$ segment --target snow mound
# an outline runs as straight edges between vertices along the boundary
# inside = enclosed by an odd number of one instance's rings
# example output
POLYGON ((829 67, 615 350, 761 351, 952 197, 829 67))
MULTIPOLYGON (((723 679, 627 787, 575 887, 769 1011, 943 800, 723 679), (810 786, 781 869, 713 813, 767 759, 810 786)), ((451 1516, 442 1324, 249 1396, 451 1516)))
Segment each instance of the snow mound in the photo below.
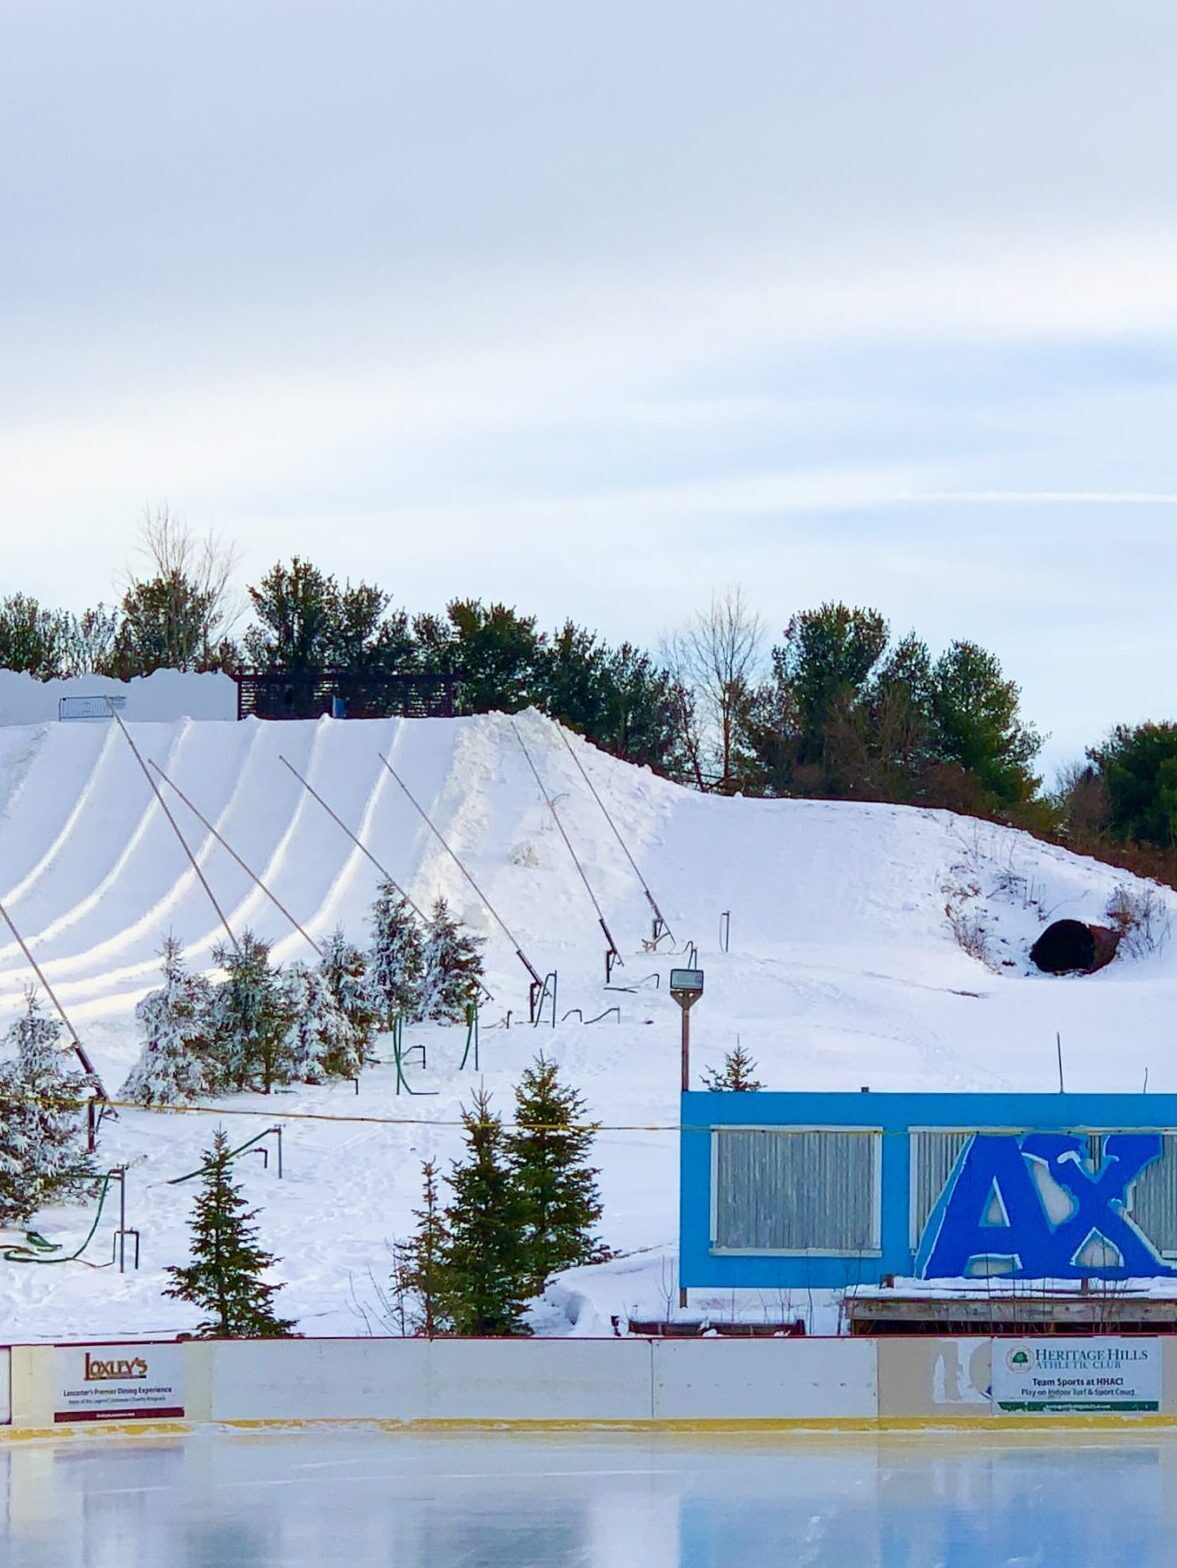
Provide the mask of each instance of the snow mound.
MULTIPOLYGON (((283 763, 301 772, 423 909, 438 895, 488 943, 479 1073, 508 1114, 511 1086, 541 1045, 580 1089, 605 1129, 598 1138, 607 1243, 651 1262, 606 1265, 610 1288, 594 1306, 590 1269, 557 1286, 536 1312, 544 1332, 603 1332, 616 1314, 657 1316, 676 1227, 678 1014, 665 989, 669 967, 694 942, 708 989, 692 1016, 696 1074, 741 1040, 767 1089, 1051 1090, 1057 1086, 1056 1033, 1062 1038, 1068 1090, 1128 1090, 1177 1088, 1168 1048, 1177 977, 1166 933, 1175 898, 1164 892, 1156 946, 1090 977, 1048 977, 1031 970, 1027 951, 1050 918, 1102 921, 1115 888, 1135 879, 1016 832, 948 814, 886 805, 705 798, 570 740, 668 919, 675 940, 650 951, 650 911, 642 888, 554 724, 531 712, 517 722, 625 960, 605 990, 604 940, 589 896, 507 719, 140 724, 130 728, 137 745, 191 800, 317 941, 339 924, 362 943, 379 874, 283 763), (558 973, 557 1028, 527 1026, 527 977, 517 946, 540 974, 558 973), (494 906, 493 917, 379 759, 387 757, 494 906), (719 946, 723 914, 731 913, 728 951, 719 946)), ((170 929, 194 971, 207 967, 223 928, 117 726, 62 724, 0 730, 0 897, 77 1026, 108 1085, 120 1084, 138 1052, 133 1006, 158 980, 158 946, 170 929)), ((458 1109, 479 1080, 459 1070, 466 1030, 417 1029, 409 1079, 431 1098, 399 1094, 389 1065, 350 1083, 225 1102, 222 1120, 237 1144, 272 1120, 285 1123, 286 1176, 242 1162, 267 1247, 285 1260, 282 1308, 312 1334, 383 1328, 378 1297, 391 1269, 385 1242, 410 1228, 422 1157, 456 1154, 458 1109)), ((183 1329, 183 1308, 159 1298, 163 1266, 182 1260, 190 1187, 166 1185, 195 1166, 214 1119, 126 1112, 108 1129, 101 1158, 132 1160, 130 1223, 143 1229, 144 1271, 118 1280, 75 1264, 56 1269, 0 1265, 11 1328, 54 1336, 183 1329)), ((164 784, 164 794, 231 926, 271 940, 279 962, 314 957, 306 941, 164 784)), ((15 941, 0 942, 0 1023, 17 1014, 31 972, 15 941)), ((58 1235, 86 1232, 89 1215, 58 1214, 58 1235)))

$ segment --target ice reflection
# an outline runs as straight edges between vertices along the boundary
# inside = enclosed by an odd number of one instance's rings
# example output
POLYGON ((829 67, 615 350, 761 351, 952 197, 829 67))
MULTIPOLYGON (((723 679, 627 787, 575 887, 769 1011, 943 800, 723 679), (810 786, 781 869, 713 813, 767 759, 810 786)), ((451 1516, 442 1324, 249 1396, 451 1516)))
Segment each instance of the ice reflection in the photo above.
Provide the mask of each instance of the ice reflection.
POLYGON ((188 1439, 148 1441, 88 1439, 0 1448, 0 1565, 4 1568, 372 1568, 727 1568, 733 1564, 810 1568, 970 1568, 1033 1564, 1035 1568, 1142 1568, 1169 1562, 1177 1505, 1177 1438, 1144 1433, 1112 1436, 1051 1433, 1019 1440, 990 1435, 884 1438, 682 1438, 636 1434, 513 1436, 498 1432, 431 1437, 359 1429, 318 1434, 203 1433, 188 1439))

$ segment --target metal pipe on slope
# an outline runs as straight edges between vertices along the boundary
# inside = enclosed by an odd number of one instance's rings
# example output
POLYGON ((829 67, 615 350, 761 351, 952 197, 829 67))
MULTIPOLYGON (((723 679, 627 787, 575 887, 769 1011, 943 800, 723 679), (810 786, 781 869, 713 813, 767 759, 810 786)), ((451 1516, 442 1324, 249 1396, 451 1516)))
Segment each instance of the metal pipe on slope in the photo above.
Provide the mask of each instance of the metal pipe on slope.
POLYGON ((473 877, 422 808, 386 757, 378 752, 380 759, 422 819, 458 867, 492 917, 506 936, 517 956, 527 970, 533 984, 542 988, 544 982, 523 951, 516 939, 487 898, 473 877))
POLYGON ((513 719, 511 726, 538 786, 597 914, 598 920, 608 945, 606 960, 606 984, 610 977, 613 964, 624 966, 624 961, 618 949, 604 916, 603 911, 557 811, 555 804, 513 719))
POLYGON ((344 832, 384 878, 405 901, 423 923, 427 923, 427 918, 405 889, 400 886, 382 864, 325 800, 284 756, 280 755, 279 759, 344 832))
POLYGON ((45 991, 62 1021, 72 1041, 73 1048, 85 1072, 94 1079, 99 1095, 105 1100, 106 1094, 98 1074, 64 1008, 5 907, 0 902, 0 916, 8 927, 26 960, 34 972, 39 983, 45 991))
POLYGON ((606 819, 630 865, 642 886, 654 918, 654 944, 661 940, 663 935, 670 936, 673 942, 674 936, 629 848, 580 760, 571 746, 563 726, 553 721, 569 754, 606 819))
POLYGON ((318 955, 323 956, 323 948, 303 927, 260 877, 242 858, 180 788, 152 758, 151 765, 160 776, 237 864, 252 880, 318 955))
POLYGON ((111 716, 118 725, 144 775, 152 792, 226 932, 233 950, 239 952, 239 945, 225 914, 179 827, 135 742, 111 699, 107 696, 106 701, 111 716))

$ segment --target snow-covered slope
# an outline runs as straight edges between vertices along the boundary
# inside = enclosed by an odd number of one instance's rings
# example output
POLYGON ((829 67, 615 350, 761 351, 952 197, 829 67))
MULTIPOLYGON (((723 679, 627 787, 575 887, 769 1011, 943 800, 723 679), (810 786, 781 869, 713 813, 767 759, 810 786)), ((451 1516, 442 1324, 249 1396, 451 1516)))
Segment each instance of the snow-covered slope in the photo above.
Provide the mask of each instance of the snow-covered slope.
MULTIPOLYGON (((1088 978, 1051 979, 1028 971, 1026 951, 1047 917, 1100 918, 1122 874, 1006 830, 946 814, 886 806, 703 798, 571 741, 626 838, 681 946, 695 941, 708 989, 693 1017, 696 1065, 717 1064, 739 1034, 769 1088, 1054 1088, 1056 1031, 1062 1035, 1068 1089, 1134 1089, 1177 1089, 1169 1042, 1177 976, 1168 944, 1088 978), (989 966, 962 950, 945 909, 986 949, 989 966), (719 951, 720 916, 730 910, 730 951, 719 951)), ((654 1249, 609 1266, 608 1310, 661 1304, 663 1250, 673 1244, 676 1205, 677 1011, 664 991, 671 950, 645 951, 650 912, 640 885, 553 725, 533 713, 516 719, 626 959, 607 992, 598 918, 507 719, 136 725, 133 735, 314 937, 339 923, 361 940, 377 872, 280 761, 299 769, 421 906, 440 894, 487 939, 489 1002, 483 1013, 482 1077, 507 1112, 511 1085, 539 1046, 556 1056, 607 1128, 599 1139, 607 1241, 617 1249, 654 1249), (559 1027, 527 1027, 527 976, 510 943, 379 760, 383 751, 456 850, 536 969, 559 974, 559 1027)), ((55 725, 0 730, 0 896, 86 1041, 109 1088, 117 1087, 137 1054, 132 1005, 154 983, 159 939, 173 929, 195 966, 207 966, 222 928, 117 726, 55 725)), ((247 1108, 286 1122, 286 1180, 243 1162, 268 1243, 283 1259, 284 1306, 308 1332, 362 1332, 355 1297, 373 1314, 373 1285, 389 1273, 385 1240, 408 1229, 422 1156, 457 1152, 456 1112, 475 1081, 458 1071, 465 1031, 419 1030, 429 1067, 410 1071, 427 1098, 396 1096, 392 1069, 376 1068, 360 1083, 226 1103, 224 1121, 237 1142, 264 1124, 239 1114, 247 1108)), ((104 1160, 132 1159, 130 1221, 144 1232, 141 1274, 0 1264, 0 1335, 172 1331, 187 1324, 185 1310, 158 1297, 162 1266, 184 1259, 183 1225, 192 1190, 165 1183, 195 1165, 212 1118, 127 1112, 105 1132, 104 1160)), ((312 956, 305 941, 165 787, 165 794, 231 924, 273 940, 278 959, 312 956)), ((0 1010, 14 1015, 30 972, 15 942, 0 942, 0 1010)), ((82 1217, 65 1211, 44 1221, 62 1235, 78 1231, 82 1217)), ((554 1292, 555 1312, 578 1297, 554 1292)))

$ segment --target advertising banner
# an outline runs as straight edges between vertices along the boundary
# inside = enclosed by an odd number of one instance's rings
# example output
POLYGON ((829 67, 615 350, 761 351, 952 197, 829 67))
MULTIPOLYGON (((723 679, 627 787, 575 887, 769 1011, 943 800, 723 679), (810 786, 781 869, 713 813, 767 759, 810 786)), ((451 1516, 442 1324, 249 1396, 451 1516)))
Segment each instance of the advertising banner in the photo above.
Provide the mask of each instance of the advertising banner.
POLYGON ((1162 1347, 1160 1339, 1102 1336, 1098 1338, 1064 1337, 993 1341, 992 1396, 994 1413, 1087 1413, 1160 1412, 1162 1383, 1162 1347))
POLYGON ((178 1344, 127 1344, 106 1346, 58 1347, 56 1355, 55 1423, 127 1419, 179 1419, 185 1416, 183 1388, 183 1349, 178 1344))

